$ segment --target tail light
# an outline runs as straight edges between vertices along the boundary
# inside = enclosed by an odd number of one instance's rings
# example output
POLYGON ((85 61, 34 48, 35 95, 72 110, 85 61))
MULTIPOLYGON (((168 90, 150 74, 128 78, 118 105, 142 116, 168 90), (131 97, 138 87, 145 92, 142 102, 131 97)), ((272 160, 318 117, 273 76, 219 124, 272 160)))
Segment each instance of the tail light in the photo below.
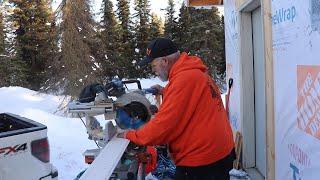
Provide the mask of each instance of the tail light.
POLYGON ((98 155, 100 151, 100 149, 90 149, 86 150, 83 154, 85 158, 85 163, 90 164, 93 162, 98 155))
POLYGON ((50 157, 49 144, 47 138, 43 138, 43 139, 36 140, 31 142, 31 151, 32 155, 41 161, 45 163, 49 162, 50 161, 50 157))
POLYGON ((94 161, 95 157, 93 156, 88 156, 90 155, 87 156, 86 154, 85 159, 85 163, 90 164, 94 161))

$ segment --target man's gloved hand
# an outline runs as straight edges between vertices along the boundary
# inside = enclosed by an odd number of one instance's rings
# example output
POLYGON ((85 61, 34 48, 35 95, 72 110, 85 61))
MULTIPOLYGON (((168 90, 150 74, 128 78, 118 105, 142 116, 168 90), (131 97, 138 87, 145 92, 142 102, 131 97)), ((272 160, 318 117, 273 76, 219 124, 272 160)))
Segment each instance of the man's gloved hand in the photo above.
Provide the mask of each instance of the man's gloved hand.
POLYGON ((141 153, 137 153, 135 156, 137 159, 139 163, 150 163, 152 159, 151 153, 150 155, 148 152, 139 152, 141 153))
POLYGON ((150 88, 156 89, 157 90, 157 94, 154 95, 162 95, 163 93, 163 87, 158 84, 151 86, 150 88))
POLYGON ((119 128, 117 130, 116 137, 121 138, 125 138, 126 136, 127 130, 123 130, 119 128))

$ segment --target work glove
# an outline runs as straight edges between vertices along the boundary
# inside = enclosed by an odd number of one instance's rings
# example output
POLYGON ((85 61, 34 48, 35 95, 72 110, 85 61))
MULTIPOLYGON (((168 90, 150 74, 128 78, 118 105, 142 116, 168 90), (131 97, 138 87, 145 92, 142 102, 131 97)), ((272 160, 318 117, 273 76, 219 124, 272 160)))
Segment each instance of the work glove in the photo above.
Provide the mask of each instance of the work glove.
POLYGON ((116 137, 121 138, 125 138, 126 136, 127 130, 122 130, 124 129, 117 128, 117 130, 116 137))
POLYGON ((152 157, 150 153, 146 152, 140 152, 135 155, 135 156, 139 163, 150 163, 152 159, 152 157))

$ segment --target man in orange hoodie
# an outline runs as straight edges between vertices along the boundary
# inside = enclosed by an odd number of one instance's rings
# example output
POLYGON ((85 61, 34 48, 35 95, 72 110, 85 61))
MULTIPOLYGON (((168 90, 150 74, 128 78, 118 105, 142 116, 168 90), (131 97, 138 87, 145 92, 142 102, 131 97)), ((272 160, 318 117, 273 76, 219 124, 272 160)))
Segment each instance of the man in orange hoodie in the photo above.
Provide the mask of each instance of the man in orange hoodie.
POLYGON ((140 65, 151 64, 152 70, 163 81, 169 81, 165 88, 158 85, 154 86, 163 97, 163 101, 156 115, 147 123, 138 130, 131 130, 118 134, 118 137, 123 137, 128 139, 134 143, 141 145, 160 145, 164 144, 168 145, 170 154, 177 167, 176 170, 175 179, 212 180, 224 180, 229 179, 229 172, 232 168, 234 156, 234 145, 232 131, 220 95, 219 89, 207 72, 207 68, 199 58, 195 56, 190 56, 185 53, 180 53, 175 45, 171 40, 163 38, 157 38, 148 45, 147 54, 145 58, 140 62, 140 65))

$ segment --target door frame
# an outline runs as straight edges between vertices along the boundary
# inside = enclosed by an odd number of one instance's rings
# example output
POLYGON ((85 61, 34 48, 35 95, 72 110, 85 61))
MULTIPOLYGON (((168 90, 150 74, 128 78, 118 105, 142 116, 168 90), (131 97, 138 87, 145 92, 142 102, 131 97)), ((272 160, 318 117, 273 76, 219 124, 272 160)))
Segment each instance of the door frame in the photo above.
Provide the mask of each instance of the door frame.
POLYGON ((273 69, 272 37, 271 14, 271 0, 248 0, 238 8, 240 18, 239 26, 240 42, 240 63, 241 95, 242 129, 241 129, 243 138, 242 161, 243 166, 253 179, 275 179, 275 160, 274 137, 274 114, 273 69), (255 158, 256 154, 255 145, 255 132, 254 97, 253 56, 252 21, 251 12, 260 6, 262 13, 261 19, 262 21, 263 47, 264 57, 266 69, 265 73, 266 83, 265 91, 266 95, 266 143, 266 177, 263 177, 256 168, 255 158))

